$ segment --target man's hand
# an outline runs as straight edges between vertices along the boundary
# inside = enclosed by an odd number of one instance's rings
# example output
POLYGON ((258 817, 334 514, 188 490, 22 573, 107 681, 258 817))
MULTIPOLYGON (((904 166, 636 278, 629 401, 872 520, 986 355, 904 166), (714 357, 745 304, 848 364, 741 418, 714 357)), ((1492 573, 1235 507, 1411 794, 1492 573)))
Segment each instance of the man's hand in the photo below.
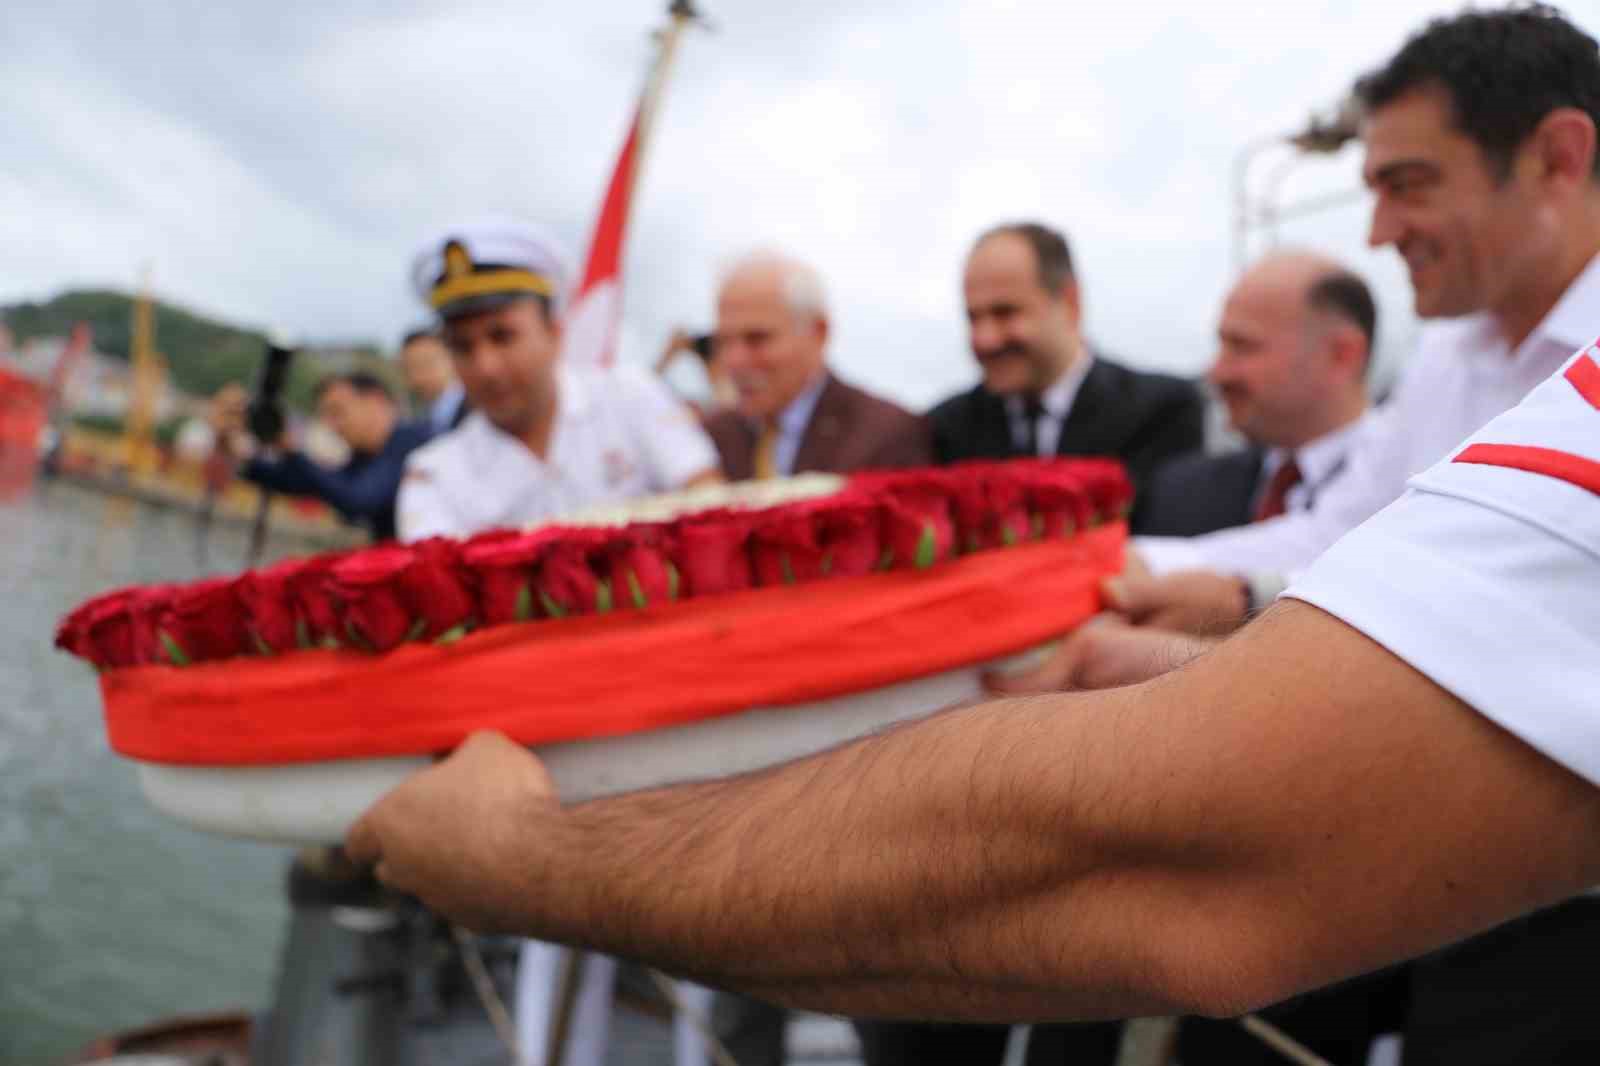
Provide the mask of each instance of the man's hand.
POLYGON ((1057 691, 1100 689, 1138 683, 1175 669, 1209 649, 1211 643, 1182 635, 1149 628, 1136 628, 1115 615, 1102 615, 1076 630, 1058 646, 1044 663, 1029 671, 1015 674, 989 673, 984 678, 984 685, 997 695, 1020 695, 1057 691))
POLYGON ((405 781, 372 807, 348 832, 344 846, 352 861, 375 865, 377 877, 386 885, 419 897, 430 907, 476 930, 489 930, 515 921, 518 912, 514 880, 506 877, 507 864, 527 863, 529 834, 538 835, 537 823, 560 812, 554 787, 543 765, 527 750, 498 733, 481 732, 473 735, 447 759, 405 781))
POLYGON ((655 373, 664 374, 680 353, 693 351, 693 335, 683 328, 675 328, 670 335, 655 365, 655 373))
POLYGON ((1121 614, 1134 625, 1207 636, 1222 635, 1244 623, 1249 605, 1245 585, 1239 578, 1203 570, 1178 571, 1160 577, 1138 576, 1131 573, 1107 580, 1102 586, 1107 608, 1121 614))

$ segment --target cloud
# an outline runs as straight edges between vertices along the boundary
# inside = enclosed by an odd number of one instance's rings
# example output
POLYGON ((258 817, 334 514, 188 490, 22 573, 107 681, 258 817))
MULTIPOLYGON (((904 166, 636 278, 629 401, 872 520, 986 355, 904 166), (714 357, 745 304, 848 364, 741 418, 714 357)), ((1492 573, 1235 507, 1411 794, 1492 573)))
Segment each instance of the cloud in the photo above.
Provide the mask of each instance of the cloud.
MULTIPOLYGON (((778 242, 813 260, 826 276, 835 307, 835 360, 849 376, 918 406, 972 380, 958 298, 958 263, 975 232, 1001 219, 1036 215, 1069 230, 1084 280, 1090 335, 1136 364, 1195 372, 1207 362, 1215 308, 1231 277, 1232 168, 1240 148, 1261 135, 1297 128, 1424 21, 1454 6, 1425 0, 1318 0, 1271 6, 1127 0, 1110 11, 1038 0, 781 4, 774 0, 703 0, 719 29, 686 38, 641 187, 629 247, 624 358, 648 359, 673 324, 708 324, 716 269, 735 251, 778 242)), ((536 219, 581 250, 642 77, 661 0, 576 4, 489 0, 338 5, 287 0, 268 6, 178 2, 110 5, 86 0, 11 0, 0 13, 5 111, 0 116, 0 299, 43 296, 74 283, 134 285, 141 263, 153 263, 158 291, 182 303, 314 337, 392 337, 422 314, 405 285, 406 264, 417 240, 452 219, 498 210, 536 219)), ((1391 255, 1364 249, 1365 212, 1359 203, 1283 226, 1283 237, 1340 254, 1376 280, 1390 348, 1403 349, 1413 327, 1404 277, 1391 255)), ((1305 163, 1284 184, 1286 201, 1357 187, 1355 156, 1305 163)), ((1600 19, 1574 11, 1592 33, 1600 19)))

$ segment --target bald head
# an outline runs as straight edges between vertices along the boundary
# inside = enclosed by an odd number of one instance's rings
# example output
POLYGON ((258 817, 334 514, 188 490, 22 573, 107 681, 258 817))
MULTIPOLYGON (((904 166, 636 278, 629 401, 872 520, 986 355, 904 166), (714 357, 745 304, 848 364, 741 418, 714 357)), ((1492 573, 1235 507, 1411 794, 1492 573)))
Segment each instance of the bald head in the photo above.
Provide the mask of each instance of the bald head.
POLYGON ((725 273, 719 289, 717 307, 716 361, 737 392, 739 409, 747 416, 763 420, 774 419, 823 373, 829 326, 820 276, 805 263, 780 253, 763 252, 741 258, 725 273))
POLYGON ((1227 407, 1233 427, 1252 442, 1269 447, 1295 448, 1346 425, 1366 407, 1365 373, 1375 324, 1375 308, 1364 282, 1336 261, 1311 252, 1291 251, 1271 254, 1249 268, 1226 298, 1219 326, 1219 350, 1210 377, 1227 407))

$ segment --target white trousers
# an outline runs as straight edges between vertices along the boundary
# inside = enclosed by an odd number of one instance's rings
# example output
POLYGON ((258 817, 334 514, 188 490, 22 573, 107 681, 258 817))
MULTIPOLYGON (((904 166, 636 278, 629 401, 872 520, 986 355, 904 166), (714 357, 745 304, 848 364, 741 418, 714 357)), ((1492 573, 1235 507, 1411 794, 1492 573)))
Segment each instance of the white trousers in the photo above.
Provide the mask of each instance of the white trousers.
MULTIPOLYGON (((617 961, 612 957, 589 953, 580 974, 565 1050, 559 1063, 546 1061, 558 1008, 562 974, 571 949, 535 940, 524 940, 520 952, 515 995, 515 1015, 518 1041, 522 1051, 522 1066, 604 1066, 609 1043, 610 1025, 617 961)), ((674 1054, 676 1066, 710 1066, 710 1058, 701 1029, 685 1014, 692 1011, 705 1026, 710 1025, 713 990, 682 981, 674 983, 681 1010, 674 1010, 674 1054)))

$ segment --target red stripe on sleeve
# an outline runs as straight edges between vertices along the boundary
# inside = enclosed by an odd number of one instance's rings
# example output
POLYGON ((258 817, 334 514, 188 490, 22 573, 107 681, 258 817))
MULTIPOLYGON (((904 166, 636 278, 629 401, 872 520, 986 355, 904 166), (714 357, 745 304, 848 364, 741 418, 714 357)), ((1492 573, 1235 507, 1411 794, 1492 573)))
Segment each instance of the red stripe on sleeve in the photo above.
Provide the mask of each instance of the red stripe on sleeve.
POLYGON ((1600 411, 1600 367, 1590 355, 1586 354, 1569 365, 1564 375, 1584 399, 1592 406, 1600 411))
POLYGON ((1465 448, 1453 462, 1506 467, 1560 479, 1600 496, 1600 462, 1557 450, 1537 447, 1499 444, 1475 444, 1465 448))

